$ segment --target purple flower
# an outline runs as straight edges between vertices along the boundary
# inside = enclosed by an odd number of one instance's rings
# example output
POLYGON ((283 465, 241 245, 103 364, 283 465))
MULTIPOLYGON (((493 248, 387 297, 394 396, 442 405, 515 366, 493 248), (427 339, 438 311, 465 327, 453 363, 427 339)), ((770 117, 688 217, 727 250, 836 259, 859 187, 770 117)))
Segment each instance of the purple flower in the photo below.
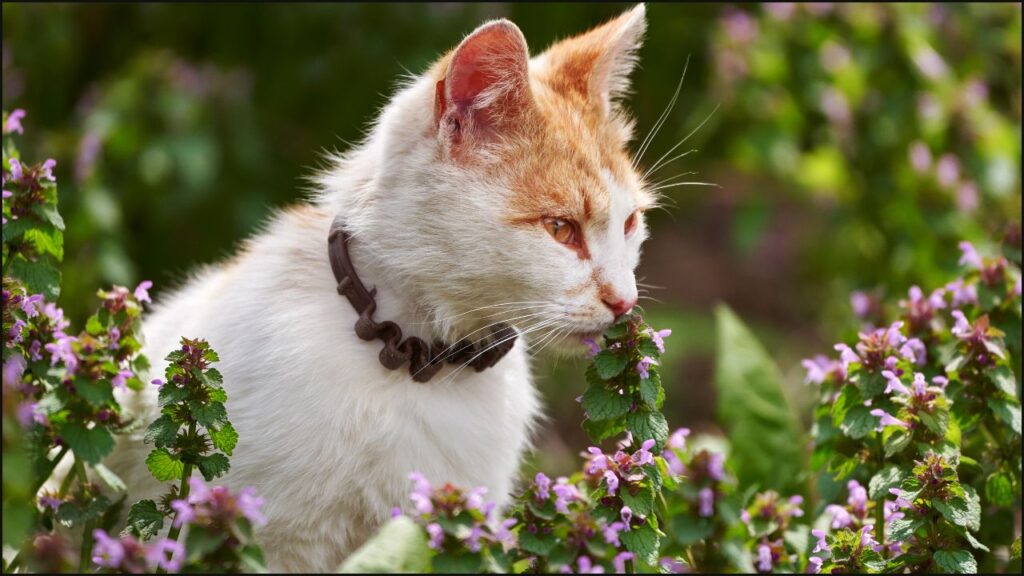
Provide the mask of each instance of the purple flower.
POLYGON ((647 331, 660 353, 664 353, 665 349, 664 346, 664 338, 669 337, 672 333, 671 329, 666 329, 655 331, 652 329, 648 329, 647 331))
POLYGON ((588 357, 593 358, 602 350, 595 340, 590 338, 585 338, 587 339, 583 339, 583 343, 588 346, 588 357))
POLYGON ((607 470, 608 466, 608 460, 606 455, 597 447, 588 447, 587 451, 592 455, 587 470, 588 474, 595 475, 607 470))
POLYGON ((899 351, 900 355, 905 359, 919 365, 923 365, 927 360, 927 352, 923 343, 917 338, 910 338, 901 347, 899 351))
POLYGON ((428 545, 435 550, 439 550, 444 542, 445 534, 439 523, 429 523, 426 527, 429 537, 428 545))
POLYGON ((484 534, 483 530, 481 529, 479 525, 474 525, 465 540, 465 543, 468 550, 475 553, 481 549, 480 539, 484 534))
POLYGON ((945 188, 950 188, 959 180, 960 172, 960 167, 958 159, 951 154, 944 154, 939 159, 936 165, 936 176, 939 184, 945 188))
POLYGON ((981 257, 973 245, 967 241, 961 241, 958 245, 962 253, 959 263, 962 266, 966 265, 979 271, 983 269, 984 265, 981 257))
POLYGON ((809 567, 813 567, 813 573, 820 574, 823 562, 823 558, 812 556, 808 558, 809 567))
POLYGON ((158 389, 163 387, 165 383, 162 379, 156 378, 158 379, 152 379, 151 384, 156 386, 159 388, 158 389))
POLYGON ((650 366, 658 364, 653 358, 645 356, 637 363, 636 369, 641 378, 645 379, 649 378, 649 374, 648 370, 650 366))
POLYGON ((758 35, 758 26, 756 21, 748 14, 744 11, 729 8, 723 18, 723 23, 726 36, 732 41, 737 44, 746 44, 753 41, 758 35))
POLYGON ((168 572, 176 572, 180 570, 185 556, 185 548, 183 544, 179 542, 165 538, 161 538, 149 543, 146 547, 145 556, 146 562, 151 570, 160 568, 168 572))
POLYGON ((943 390, 947 387, 949 381, 947 377, 943 376, 936 376, 932 378, 932 382, 937 386, 943 390))
POLYGON ((773 566, 773 562, 771 548, 766 544, 760 544, 757 549, 757 559, 756 566, 759 571, 764 573, 771 572, 773 566))
POLYGON ((63 361, 69 374, 74 374, 78 364, 78 359, 72 346, 73 342, 77 342, 77 338, 67 335, 62 332, 58 332, 54 334, 57 340, 53 343, 48 343, 44 347, 51 355, 51 366, 63 361))
POLYGON ((952 334, 959 339, 969 339, 973 332, 973 328, 970 323, 966 318, 962 311, 958 310, 953 310, 951 314, 955 320, 955 324, 951 330, 952 334))
POLYGON ((620 515, 624 526, 623 529, 625 531, 631 531, 631 521, 633 517, 633 512, 629 506, 623 506, 620 512, 620 515))
POLYGON ((801 363, 807 372, 804 382, 806 384, 815 384, 820 385, 833 373, 837 374, 840 378, 846 378, 842 363, 830 359, 823 355, 818 355, 811 359, 804 359, 801 363))
POLYGON ((581 556, 577 559, 578 573, 581 574, 599 574, 604 572, 604 568, 598 565, 594 565, 589 557, 585 556, 581 556))
POLYGON ((834 349, 840 352, 840 361, 843 372, 846 373, 850 364, 857 362, 861 362, 860 358, 849 346, 844 343, 839 343, 834 346, 834 349))
POLYGON ((542 472, 538 472, 535 477, 535 493, 539 501, 543 502, 548 500, 550 496, 551 479, 542 472))
POLYGON ((606 470, 603 475, 606 481, 608 488, 608 494, 614 496, 618 488, 619 484, 619 479, 616 473, 611 470, 606 470))
POLYGON ((23 134, 24 130, 21 121, 26 115, 26 112, 22 109, 14 109, 9 115, 3 127, 3 133, 6 134, 15 133, 23 134))
POLYGON ((880 431, 887 426, 899 426, 905 428, 909 428, 909 424, 892 416, 888 413, 881 409, 872 409, 870 414, 881 419, 877 430, 880 431))
POLYGON ((710 517, 714 515, 714 504, 715 500, 714 495, 714 491, 710 488, 705 487, 699 491, 698 495, 699 509, 698 514, 702 517, 710 517))
POLYGON ((690 435, 691 431, 687 428, 679 428, 672 433, 667 441, 667 445, 671 448, 677 450, 685 450, 686 446, 686 438, 690 435))
POLYGON ((963 182, 957 188, 955 197, 957 209, 961 212, 968 213, 972 212, 978 207, 979 197, 977 185, 973 182, 963 182))
POLYGON ((926 172, 931 167, 932 158, 930 150, 924 142, 919 140, 912 143, 909 153, 910 163, 915 172, 922 174, 926 172))
POLYGON ((879 543, 873 539, 870 532, 874 525, 867 524, 869 525, 864 525, 861 529, 861 548, 867 548, 869 547, 874 549, 879 543))
POLYGON ((188 499, 188 503, 193 504, 209 503, 213 495, 213 494, 209 487, 199 478, 195 476, 191 476, 189 479, 189 485, 190 489, 188 499))
POLYGON ((715 481, 722 481, 724 478, 724 466, 725 458, 723 454, 717 453, 710 453, 708 458, 707 471, 709 478, 715 481))
POLYGON ((817 542, 815 547, 811 553, 816 553, 821 551, 825 551, 829 550, 829 548, 826 537, 826 532, 818 529, 812 529, 811 532, 812 535, 817 538, 817 542))
POLYGON ((959 278, 954 281, 946 285, 944 288, 952 294, 952 306, 956 307, 960 307, 967 304, 977 304, 978 299, 976 286, 973 284, 966 284, 962 278, 959 278))
POLYGON ((23 166, 17 158, 9 158, 9 164, 11 175, 10 181, 21 181, 23 177, 23 166))
POLYGON ((22 341, 23 337, 21 333, 23 329, 27 326, 27 323, 20 319, 16 319, 13 323, 8 335, 9 340, 13 343, 18 343, 22 341))
POLYGON ((770 2, 763 4, 764 10, 774 19, 780 21, 789 21, 796 10, 796 3, 788 2, 770 2))
POLYGON ((871 310, 872 306, 871 297, 866 292, 857 290, 859 291, 853 291, 850 295, 850 301, 851 307, 855 315, 859 318, 865 318, 871 310))
POLYGON ((640 466, 653 463, 653 456, 650 450, 655 444, 655 439, 649 439, 644 441, 640 449, 633 454, 632 459, 635 465, 640 466))
POLYGON ((148 291, 153 285, 152 281, 144 280, 135 288, 134 293, 134 297, 140 302, 145 302, 149 303, 151 300, 148 291))
POLYGON ((1011 296, 1022 296, 1022 278, 1018 277, 1011 292, 1011 296))
POLYGON ((421 474, 417 472, 411 472, 408 478, 414 482, 414 489, 410 494, 410 498, 413 502, 414 506, 418 513, 423 514, 429 514, 433 512, 433 507, 431 499, 432 493, 432 488, 428 480, 421 474))
POLYGON ((111 383, 114 388, 124 388, 126 384, 128 378, 130 378, 134 375, 131 371, 123 370, 116 375, 112 378, 111 383))
POLYGON ((495 534, 495 538, 505 546, 507 547, 515 545, 515 535, 510 530, 518 521, 514 518, 508 518, 501 523, 495 534))
POLYGON ((613 558, 613 563, 616 573, 626 573, 626 562, 635 558, 633 553, 626 551, 618 554, 613 558))
POLYGON ((610 545, 617 548, 620 546, 619 533, 625 529, 625 525, 621 522, 614 522, 604 527, 602 531, 605 542, 610 545))
POLYGON ((16 353, 10 356, 3 364, 2 371, 2 383, 4 390, 18 386, 21 382, 27 363, 24 357, 16 353))
POLYGON ((93 533, 95 543, 93 547, 93 554, 92 561, 97 565, 102 567, 115 569, 119 567, 125 556, 125 551, 124 546, 120 540, 111 538, 104 530, 96 529, 93 533))
POLYGON ((685 471, 685 467, 681 459, 677 455, 675 451, 667 448, 662 454, 662 456, 665 460, 670 474, 677 476, 683 474, 685 471))
POLYGON ((36 317, 39 313, 39 307, 44 300, 44 296, 41 294, 37 294, 33 295, 29 295, 24 298, 20 304, 22 311, 30 318, 36 317))
POLYGON ((898 392, 905 395, 910 395, 909 390, 904 386, 896 375, 892 371, 886 370, 882 372, 882 376, 888 380, 888 384, 884 391, 885 394, 889 394, 894 391, 898 392))
POLYGON ((52 171, 56 166, 56 161, 53 159, 47 159, 42 165, 39 172, 39 177, 42 179, 50 180, 51 182, 55 181, 55 177, 53 176, 52 171))
POLYGON ((568 504, 573 501, 580 499, 581 495, 575 485, 568 483, 568 479, 564 477, 560 477, 552 489, 555 494, 555 507, 557 511, 563 514, 569 514, 568 504))
POLYGON ((901 489, 897 488, 890 488, 888 492, 896 497, 894 504, 897 508, 904 509, 908 509, 913 507, 913 503, 902 496, 903 493, 901 489))
POLYGON ((905 517, 904 513, 900 511, 900 508, 895 501, 885 501, 884 506, 884 520, 887 524, 901 519, 905 517))
POLYGON ((484 495, 488 492, 487 487, 481 486, 471 489, 466 496, 466 507, 469 509, 482 511, 485 507, 484 495))
POLYGON ((16 409, 16 418, 23 428, 27 428, 32 424, 46 425, 48 421, 47 415, 39 409, 37 402, 21 402, 16 409))
POLYGON ((855 480, 849 480, 847 486, 849 493, 848 500, 848 504, 852 510, 862 515, 866 510, 868 499, 868 495, 866 490, 860 483, 855 480))
POLYGON ((263 498, 256 495, 256 489, 250 486, 242 488, 238 493, 236 499, 236 504, 240 513, 246 518, 255 526, 262 526, 266 524, 267 520, 260 510, 265 502, 263 498))
POLYGON ((120 330, 115 326, 110 329, 109 334, 109 348, 112 350, 116 350, 119 346, 121 335, 120 330))
POLYGON ((803 496, 799 495, 794 495, 789 498, 788 502, 793 508, 789 511, 789 515, 796 517, 801 517, 805 514, 801 507, 804 501, 803 496))
POLYGON ((835 504, 830 504, 825 509, 825 513, 832 515, 833 519, 831 525, 832 529, 840 529, 849 527, 852 523, 853 519, 849 512, 845 507, 835 504))
POLYGON ((58 509, 62 502, 62 500, 50 495, 45 494, 40 496, 38 500, 39 505, 45 508, 49 508, 54 511, 58 509))
POLYGON ((175 512, 175 516, 173 522, 173 527, 180 527, 194 520, 195 514, 193 507, 186 501, 181 499, 171 501, 170 506, 175 512))

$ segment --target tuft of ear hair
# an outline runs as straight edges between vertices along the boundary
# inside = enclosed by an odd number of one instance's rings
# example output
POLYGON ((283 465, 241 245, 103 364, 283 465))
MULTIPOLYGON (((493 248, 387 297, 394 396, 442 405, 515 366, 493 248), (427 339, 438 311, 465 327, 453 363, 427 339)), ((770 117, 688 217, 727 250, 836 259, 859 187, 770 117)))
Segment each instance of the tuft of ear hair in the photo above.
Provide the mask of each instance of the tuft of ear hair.
POLYGON ((585 99, 587 103, 598 106, 604 115, 610 113, 614 101, 628 93, 630 88, 629 75, 635 67, 639 50, 646 27, 646 9, 644 3, 637 6, 613 19, 584 33, 558 42, 547 49, 541 57, 547 61, 547 82, 555 90, 565 95, 576 95, 585 99))
POLYGON ((435 95, 435 122, 443 136, 457 144, 467 137, 475 138, 488 136, 509 124, 532 103, 529 85, 528 66, 529 53, 525 38, 517 26, 508 20, 501 19, 489 22, 479 27, 466 37, 449 56, 444 77, 437 81, 435 95))

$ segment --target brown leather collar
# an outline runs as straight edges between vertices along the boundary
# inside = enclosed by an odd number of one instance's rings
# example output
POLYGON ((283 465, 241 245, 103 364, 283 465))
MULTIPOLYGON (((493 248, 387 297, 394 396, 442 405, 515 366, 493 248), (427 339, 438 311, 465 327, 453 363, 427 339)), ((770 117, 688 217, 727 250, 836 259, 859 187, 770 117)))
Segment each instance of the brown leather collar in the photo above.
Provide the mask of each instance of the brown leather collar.
POLYGON ((474 342, 463 339, 450 346, 436 340, 432 346, 420 338, 412 336, 403 340, 401 328, 392 321, 375 322, 372 317, 376 307, 375 297, 376 289, 367 290, 356 274, 348 253, 349 234, 335 226, 328 237, 328 252, 331 266, 336 280, 338 293, 346 297, 359 314, 355 327, 356 334, 363 340, 381 339, 385 344, 379 355, 380 362, 388 369, 398 369, 408 361, 410 374, 413 380, 421 383, 429 381, 443 366, 444 362, 461 365, 467 364, 479 372, 494 365, 511 350, 517 337, 515 330, 506 324, 500 324, 492 328, 488 337, 474 342))

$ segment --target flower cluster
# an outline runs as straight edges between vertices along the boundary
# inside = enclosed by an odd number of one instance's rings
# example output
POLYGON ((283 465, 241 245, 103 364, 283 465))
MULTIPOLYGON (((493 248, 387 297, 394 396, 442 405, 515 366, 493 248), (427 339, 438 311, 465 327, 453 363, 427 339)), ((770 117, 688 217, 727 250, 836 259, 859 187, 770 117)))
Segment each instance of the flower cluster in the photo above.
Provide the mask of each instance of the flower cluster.
POLYGON ((185 554, 185 548, 181 543, 165 538, 155 539, 147 543, 141 542, 131 535, 122 535, 117 538, 113 538, 100 528, 93 531, 94 543, 92 562, 97 566, 121 573, 130 573, 135 574, 153 572, 159 569, 170 572, 177 572, 181 570, 185 554))

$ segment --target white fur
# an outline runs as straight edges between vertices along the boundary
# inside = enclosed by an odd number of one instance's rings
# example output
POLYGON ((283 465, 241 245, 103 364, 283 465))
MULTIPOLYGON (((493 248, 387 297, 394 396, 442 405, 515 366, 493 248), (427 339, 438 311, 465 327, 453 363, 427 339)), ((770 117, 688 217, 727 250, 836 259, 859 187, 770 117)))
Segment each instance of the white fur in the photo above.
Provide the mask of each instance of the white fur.
MULTIPOLYGON (((145 353, 154 363, 152 378, 163 374, 163 357, 177 346, 181 336, 206 338, 220 356, 229 416, 241 436, 228 475, 217 482, 236 488, 252 485, 264 499, 268 525, 257 533, 272 571, 328 571, 372 534, 394 506, 408 507, 409 472, 421 471, 433 482, 488 487, 490 498, 505 504, 540 405, 531 380, 527 344, 571 338, 578 349, 580 333, 601 330, 613 319, 592 288, 572 292, 595 275, 627 297, 635 297, 634 269, 645 232, 642 226, 631 238, 623 238, 623 222, 634 209, 633 195, 606 175, 614 213, 586 232, 594 259, 584 262, 542 230, 505 225, 502 212, 509 188, 441 159, 439 143, 432 133, 434 81, 423 77, 401 90, 384 110, 365 144, 342 158, 318 180, 323 191, 309 210, 280 213, 232 262, 200 272, 186 287, 161 301, 144 322, 145 353), (526 334, 496 366, 480 373, 448 366, 427 384, 413 383, 405 369, 387 371, 378 360, 381 341, 362 342, 352 330, 357 317, 348 300, 338 295, 327 257, 327 235, 336 218, 352 234, 354 265, 365 285, 378 288, 376 320, 395 320, 407 335, 450 338, 471 333, 504 318, 526 334), (552 323, 531 334, 531 327, 544 320, 552 323), (500 306, 512 302, 544 303, 500 306)), ((143 462, 151 446, 141 443, 142 432, 121 440, 108 465, 127 481, 133 498, 157 497, 166 490, 151 477, 143 462)), ((129 412, 149 421, 157 415, 155 386, 141 393, 119 395, 129 412)))

